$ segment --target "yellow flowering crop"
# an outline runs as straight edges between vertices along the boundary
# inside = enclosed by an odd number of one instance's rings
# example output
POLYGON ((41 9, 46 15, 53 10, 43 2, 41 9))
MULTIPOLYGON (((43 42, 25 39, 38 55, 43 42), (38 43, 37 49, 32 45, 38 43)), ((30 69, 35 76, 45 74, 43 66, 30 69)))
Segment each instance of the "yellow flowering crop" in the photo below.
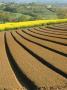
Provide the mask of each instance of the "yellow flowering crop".
POLYGON ((2 24, 0 24, 0 30, 12 29, 16 28, 27 27, 38 25, 44 24, 55 23, 67 22, 67 19, 58 19, 54 20, 40 20, 32 21, 20 22, 14 22, 2 24))

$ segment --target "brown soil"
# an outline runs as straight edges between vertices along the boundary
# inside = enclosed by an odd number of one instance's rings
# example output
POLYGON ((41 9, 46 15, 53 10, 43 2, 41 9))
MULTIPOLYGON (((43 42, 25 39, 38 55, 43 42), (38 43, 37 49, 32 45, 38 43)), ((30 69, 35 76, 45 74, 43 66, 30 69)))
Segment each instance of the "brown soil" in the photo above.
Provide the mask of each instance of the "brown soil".
POLYGON ((22 90, 20 89, 25 90, 23 89, 22 89, 21 85, 20 85, 15 76, 14 72, 13 72, 11 67, 9 63, 9 61, 6 54, 5 50, 4 37, 4 32, 0 32, 0 90, 22 90))
POLYGON ((67 40, 61 38, 67 38, 67 36, 65 36, 63 35, 64 33, 61 35, 54 35, 57 34, 61 34, 61 32, 53 32, 54 34, 49 34, 53 31, 51 31, 44 29, 39 29, 39 31, 35 29, 31 28, 31 30, 25 29, 21 31, 21 30, 10 31, 4 32, 0 32, 0 42, 1 40, 0 47, 0 53, 1 51, 0 58, 0 90, 26 90, 24 89, 33 90, 67 90, 67 47, 66 45, 58 44, 60 43, 51 42, 51 40, 59 42, 65 44, 67 44, 67 40), (39 38, 42 38, 50 40, 48 41, 40 39, 39 38), (54 37, 47 37, 49 36, 53 36, 54 37), (39 32, 42 30, 44 32, 39 32), (34 37, 32 36, 33 34, 34 36, 34 37), (50 33, 45 33, 48 32, 50 33), (48 36, 46 36, 47 34, 48 36), (40 37, 38 38, 36 37, 40 37), (31 32, 32 31, 34 32, 31 32), (56 38, 57 37, 59 38, 56 38))

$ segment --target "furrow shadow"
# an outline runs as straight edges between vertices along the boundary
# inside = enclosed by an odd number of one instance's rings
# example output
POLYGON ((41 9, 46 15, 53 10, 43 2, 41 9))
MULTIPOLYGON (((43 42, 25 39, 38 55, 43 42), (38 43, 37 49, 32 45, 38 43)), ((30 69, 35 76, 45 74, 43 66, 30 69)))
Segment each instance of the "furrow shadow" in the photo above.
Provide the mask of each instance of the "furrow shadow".
POLYGON ((52 37, 55 38, 67 40, 67 38, 58 37, 58 36, 47 35, 36 32, 29 29, 28 28, 29 31, 42 36, 52 37))
POLYGON ((48 34, 59 35, 67 36, 66 34, 64 34, 54 33, 54 31, 52 32, 53 31, 49 32, 46 31, 46 32, 45 31, 45 29, 40 28, 42 29, 40 30, 35 28, 33 29, 40 32, 46 33, 48 34), (43 32, 42 30, 43 30, 44 30, 43 32))
POLYGON ((67 29, 64 29, 52 27, 48 26, 48 28, 53 29, 60 31, 67 31, 67 29))
POLYGON ((56 41, 43 38, 39 37, 35 35, 33 35, 29 33, 22 30, 21 31, 33 37, 37 38, 41 40, 47 41, 58 44, 65 46, 67 46, 67 44, 61 43, 63 42, 58 42, 56 41))
POLYGON ((7 43, 6 33, 4 34, 5 46, 6 52, 8 59, 13 71, 14 71, 16 77, 22 86, 24 86, 28 89, 26 90, 39 90, 36 88, 38 88, 36 84, 35 86, 35 83, 28 78, 21 69, 16 62, 14 58, 11 53, 11 52, 7 43))
POLYGON ((16 33, 26 40, 35 44, 42 47, 47 49, 53 52, 61 55, 67 57, 67 54, 64 53, 60 51, 53 49, 49 47, 36 42, 29 39, 28 39, 16 31, 16 33))
POLYGON ((30 54, 40 62, 44 65, 51 69, 52 70, 65 78, 67 78, 67 74, 53 65, 48 62, 46 61, 48 60, 46 60, 35 53, 31 50, 21 43, 19 43, 21 42, 17 40, 15 36, 11 33, 12 36, 17 43, 23 48, 30 54))
MULTIPOLYGON (((48 30, 55 33, 56 32, 57 32, 63 35, 67 36, 66 34, 67 32, 65 31, 66 32, 61 31, 61 32, 57 30, 51 29, 47 27, 47 29, 45 29, 41 27, 39 27, 40 29, 48 31, 46 30, 48 30), (63 33, 65 34, 62 34, 63 33)), ((35 28, 35 30, 39 30, 37 29, 35 28)))

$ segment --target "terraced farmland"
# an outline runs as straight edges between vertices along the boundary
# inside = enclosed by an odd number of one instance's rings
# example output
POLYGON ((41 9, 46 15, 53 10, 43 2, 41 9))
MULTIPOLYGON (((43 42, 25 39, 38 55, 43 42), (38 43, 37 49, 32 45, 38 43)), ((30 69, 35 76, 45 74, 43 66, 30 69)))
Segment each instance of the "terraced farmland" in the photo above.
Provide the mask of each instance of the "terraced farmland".
POLYGON ((16 30, 4 31, 0 32, 0 53, 1 51, 0 56, 0 90, 67 90, 67 25, 66 23, 64 24, 60 24, 54 25, 51 27, 47 28, 43 26, 38 27, 28 28, 20 30, 16 30))

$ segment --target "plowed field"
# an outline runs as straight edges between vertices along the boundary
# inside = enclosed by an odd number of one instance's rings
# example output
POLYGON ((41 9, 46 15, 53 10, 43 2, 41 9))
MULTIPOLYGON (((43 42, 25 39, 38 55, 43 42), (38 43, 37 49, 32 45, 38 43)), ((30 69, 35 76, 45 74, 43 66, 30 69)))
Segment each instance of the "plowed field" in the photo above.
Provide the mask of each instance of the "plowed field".
POLYGON ((31 28, 19 30, 6 31, 0 32, 0 90, 67 90, 67 24, 62 24, 58 25, 55 25, 51 27, 47 28, 41 26, 40 28, 38 27, 31 28))

